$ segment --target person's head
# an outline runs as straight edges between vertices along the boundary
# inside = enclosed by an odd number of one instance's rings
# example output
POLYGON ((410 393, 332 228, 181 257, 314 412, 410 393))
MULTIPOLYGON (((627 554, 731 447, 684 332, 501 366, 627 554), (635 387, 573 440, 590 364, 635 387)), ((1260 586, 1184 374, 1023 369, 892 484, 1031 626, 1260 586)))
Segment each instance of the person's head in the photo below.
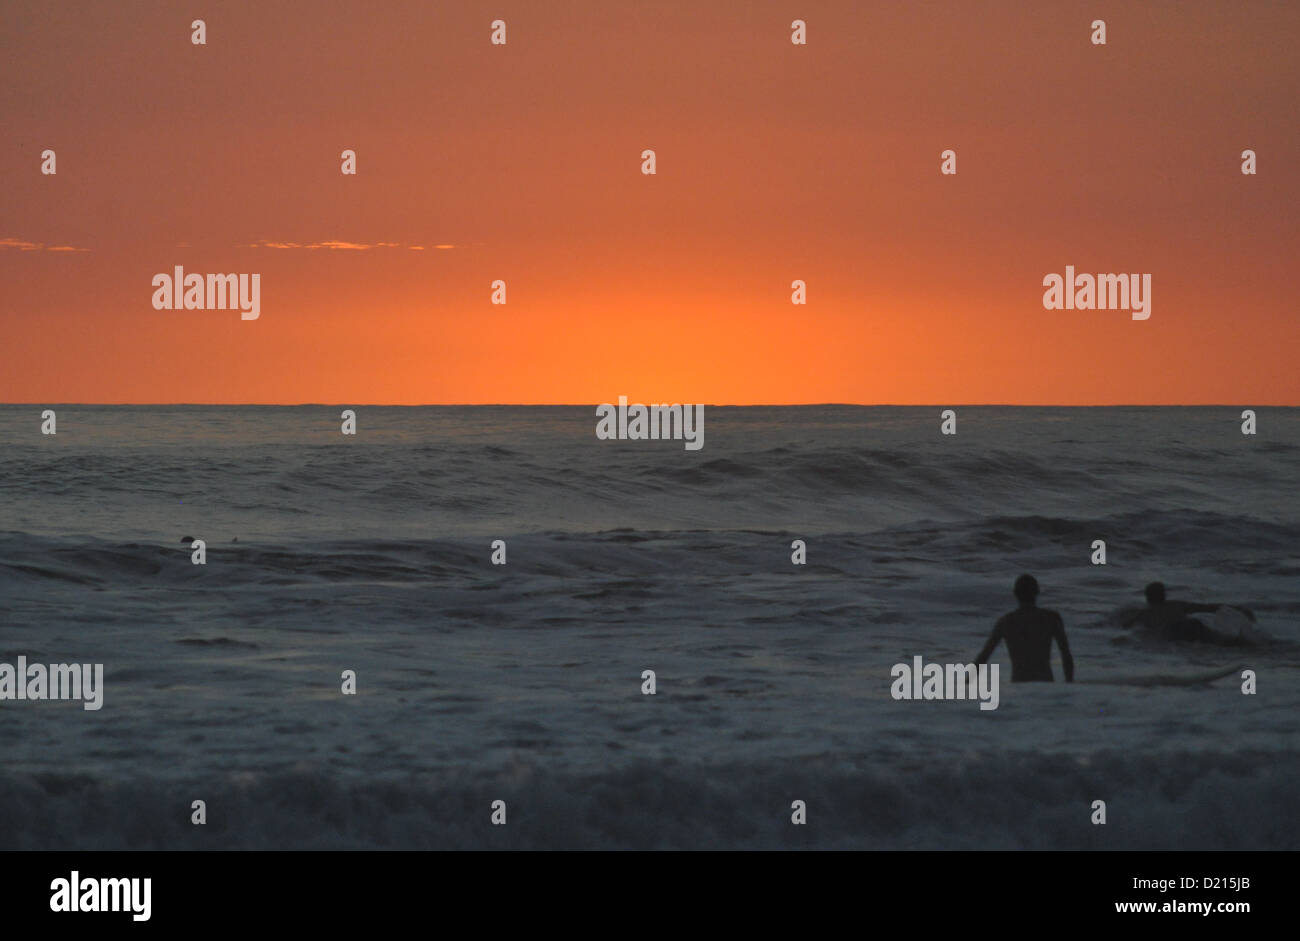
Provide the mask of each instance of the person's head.
POLYGON ((1034 604, 1039 592, 1039 585, 1035 578, 1028 574, 1022 574, 1015 582, 1013 592, 1022 606, 1030 606, 1034 604))
POLYGON ((1153 605, 1162 604, 1166 598, 1164 585, 1160 582, 1152 582, 1145 587, 1145 596, 1148 604, 1153 605))

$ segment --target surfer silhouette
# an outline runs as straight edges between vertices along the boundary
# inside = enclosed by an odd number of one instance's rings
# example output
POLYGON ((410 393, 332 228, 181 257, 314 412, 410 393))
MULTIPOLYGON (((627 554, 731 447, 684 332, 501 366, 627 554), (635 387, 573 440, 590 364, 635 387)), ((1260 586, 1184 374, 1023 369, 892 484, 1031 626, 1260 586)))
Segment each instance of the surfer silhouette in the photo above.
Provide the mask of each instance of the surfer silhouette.
POLYGON ((1056 611, 1039 608, 1035 604, 1039 591, 1038 583, 1032 575, 1023 574, 1015 582, 1013 591, 1019 602, 1019 608, 1000 617, 986 643, 975 660, 976 665, 985 663, 1001 641, 1005 640, 1012 663, 1012 681, 1054 681, 1050 663, 1051 644, 1054 639, 1061 650, 1062 663, 1066 681, 1073 682, 1074 665, 1062 619, 1056 611))
MULTIPOLYGON (((1190 615, 1200 613, 1214 613, 1227 606, 1220 604, 1204 604, 1167 599, 1164 583, 1154 582, 1146 585, 1145 594, 1148 606, 1122 621, 1124 628, 1138 623, 1153 636, 1166 640, 1211 643, 1226 646, 1248 646, 1252 641, 1241 635, 1230 635, 1213 629, 1190 615)), ((1253 623, 1255 619, 1253 612, 1243 608, 1233 608, 1241 613, 1253 623)))

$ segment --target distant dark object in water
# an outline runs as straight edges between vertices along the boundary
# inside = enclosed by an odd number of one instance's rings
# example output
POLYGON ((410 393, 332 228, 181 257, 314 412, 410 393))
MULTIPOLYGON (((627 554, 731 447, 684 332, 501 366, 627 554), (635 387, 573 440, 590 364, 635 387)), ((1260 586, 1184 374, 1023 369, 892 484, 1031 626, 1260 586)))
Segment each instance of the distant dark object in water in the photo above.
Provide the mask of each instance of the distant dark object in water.
POLYGON ((183 536, 180 540, 181 544, 186 544, 190 543, 194 541, 194 537, 190 536, 183 536))

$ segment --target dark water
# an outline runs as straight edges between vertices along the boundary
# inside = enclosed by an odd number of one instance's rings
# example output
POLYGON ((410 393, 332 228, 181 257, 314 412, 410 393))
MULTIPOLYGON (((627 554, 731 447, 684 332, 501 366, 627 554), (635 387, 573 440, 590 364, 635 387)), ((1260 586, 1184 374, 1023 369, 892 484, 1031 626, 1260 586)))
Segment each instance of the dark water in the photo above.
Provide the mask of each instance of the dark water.
POLYGON ((339 434, 341 407, 58 407, 58 435, 40 435, 40 406, 0 406, 0 661, 103 662, 105 707, 93 713, 74 703, 0 701, 0 845, 33 847, 436 846, 1297 847, 1300 567, 1300 411, 1258 408, 1259 434, 1241 435, 1241 408, 958 408, 958 434, 939 435, 940 408, 706 408, 705 443, 597 441, 594 408, 358 408, 358 436, 339 434), (1069 630, 1081 678, 1187 672, 1242 662, 1259 673, 1259 695, 1242 696, 1237 678, 1191 689, 1096 685, 1004 687, 997 711, 966 702, 898 702, 889 697, 890 665, 909 660, 968 661, 1010 599, 1010 582, 1032 570, 1069 630), (1125 642, 1116 617, 1157 577, 1177 596, 1250 606, 1276 644, 1248 653, 1125 642), (208 800, 210 825, 190 827, 190 801, 208 800), (192 566, 185 536, 206 541, 207 565, 192 566), (489 804, 507 800, 511 824, 491 828, 489 804), (809 827, 789 825, 793 799, 808 801, 809 827), (1089 824, 1092 800, 1108 800, 1111 822, 1089 824), (341 671, 357 672, 359 695, 340 695, 341 671), (806 540, 808 565, 791 565, 792 540, 806 540), (1107 541, 1107 565, 1090 564, 1094 539, 1107 541), (657 671, 657 695, 640 694, 644 669, 657 671), (506 541, 507 565, 490 563, 495 539, 506 541))

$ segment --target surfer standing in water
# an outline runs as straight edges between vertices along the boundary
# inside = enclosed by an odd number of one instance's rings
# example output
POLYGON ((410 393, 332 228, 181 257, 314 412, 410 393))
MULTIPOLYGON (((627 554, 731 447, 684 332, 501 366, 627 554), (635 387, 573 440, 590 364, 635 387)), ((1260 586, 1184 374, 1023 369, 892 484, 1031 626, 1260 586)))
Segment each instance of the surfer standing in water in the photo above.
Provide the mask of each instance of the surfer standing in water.
POLYGON ((1050 663, 1051 644, 1054 639, 1061 650, 1062 663, 1066 681, 1073 682, 1074 664, 1061 617, 1057 612, 1036 607, 1039 585, 1032 575, 1024 574, 1016 580, 1013 591, 1020 604, 1017 609, 1001 617, 996 623, 988 640, 975 660, 976 665, 985 663, 1001 641, 1005 640, 1012 663, 1012 681, 1054 681, 1050 663))
MULTIPOLYGON (((1213 613, 1227 606, 1220 604, 1201 604, 1167 599, 1164 585, 1160 581, 1146 585, 1145 594, 1148 606, 1121 622, 1125 628, 1139 623, 1154 636, 1164 640, 1205 642, 1226 646, 1251 646, 1251 640, 1243 635, 1232 636, 1213 629, 1190 615, 1198 613, 1213 613)), ((1253 612, 1243 608, 1235 608, 1251 621, 1255 620, 1253 612)))

